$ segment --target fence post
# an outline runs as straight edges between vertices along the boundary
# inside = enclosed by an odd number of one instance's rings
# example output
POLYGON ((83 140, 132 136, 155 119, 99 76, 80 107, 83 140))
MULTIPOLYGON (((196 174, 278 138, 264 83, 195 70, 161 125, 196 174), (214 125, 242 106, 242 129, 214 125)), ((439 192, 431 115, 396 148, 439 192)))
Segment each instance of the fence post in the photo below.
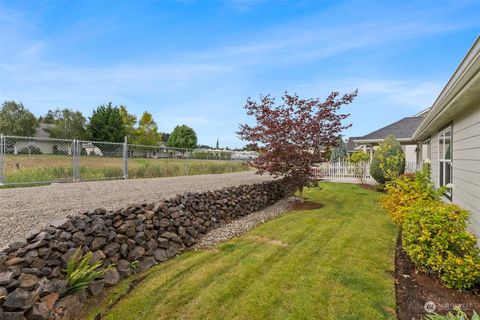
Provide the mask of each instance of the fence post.
POLYGON ((75 182, 79 180, 79 170, 80 172, 78 165, 79 167, 78 154, 78 143, 77 139, 73 139, 72 144, 72 181, 75 182))
POLYGON ((73 139, 71 147, 72 165, 72 179, 73 183, 75 181, 76 171, 76 163, 75 156, 76 152, 75 151, 76 147, 76 143, 75 139, 73 139))
POLYGON ((82 147, 82 142, 77 139, 76 140, 76 175, 77 181, 80 181, 81 177, 81 172, 80 167, 81 163, 80 163, 82 147))
POLYGON ((0 185, 3 185, 5 181, 4 172, 5 155, 6 151, 6 143, 5 138, 3 134, 0 134, 0 185))
POLYGON ((123 171, 124 179, 128 179, 128 143, 127 138, 125 135, 123 146, 123 171))

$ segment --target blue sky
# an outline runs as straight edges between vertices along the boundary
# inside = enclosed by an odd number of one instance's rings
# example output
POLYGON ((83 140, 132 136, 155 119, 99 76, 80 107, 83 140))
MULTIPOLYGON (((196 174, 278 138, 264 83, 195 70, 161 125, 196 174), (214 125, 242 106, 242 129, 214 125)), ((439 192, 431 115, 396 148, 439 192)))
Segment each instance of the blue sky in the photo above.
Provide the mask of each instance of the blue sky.
POLYGON ((359 98, 343 110, 351 114, 352 128, 345 132, 345 136, 362 135, 403 117, 412 115, 431 105, 473 42, 480 32, 480 1, 243 1, 239 0, 223 1, 14 1, 0 0, 0 100, 19 100, 37 115, 44 114, 48 109, 69 107, 90 115, 93 108, 104 103, 125 104, 131 112, 140 115, 145 109, 152 113, 161 131, 170 132, 176 124, 187 124, 196 130, 201 144, 214 145, 218 136, 221 146, 239 147, 245 144, 234 135, 239 124, 248 121, 243 106, 247 97, 258 98, 261 93, 269 93, 279 98, 285 90, 306 97, 324 97, 331 91, 347 92, 359 88, 359 98))

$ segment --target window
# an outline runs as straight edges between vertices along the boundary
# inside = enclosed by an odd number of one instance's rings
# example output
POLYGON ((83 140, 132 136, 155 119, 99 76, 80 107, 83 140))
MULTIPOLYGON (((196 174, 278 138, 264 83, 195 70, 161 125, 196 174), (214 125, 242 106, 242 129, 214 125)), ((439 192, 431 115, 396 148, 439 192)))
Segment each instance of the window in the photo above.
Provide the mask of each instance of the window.
MULTIPOLYGON (((450 126, 439 132, 439 186, 446 186, 452 183, 452 133, 451 126, 450 126)), ((452 191, 450 187, 447 191, 447 197, 451 200, 452 191)))
POLYGON ((422 161, 429 160, 431 160, 431 150, 430 139, 426 139, 428 140, 423 141, 422 146, 422 161))

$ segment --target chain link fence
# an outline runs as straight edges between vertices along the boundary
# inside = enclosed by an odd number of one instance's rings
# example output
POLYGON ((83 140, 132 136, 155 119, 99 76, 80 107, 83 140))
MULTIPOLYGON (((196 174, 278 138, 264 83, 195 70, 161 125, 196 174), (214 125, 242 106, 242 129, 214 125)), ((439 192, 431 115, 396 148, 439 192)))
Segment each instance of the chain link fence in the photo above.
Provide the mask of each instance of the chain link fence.
POLYGON ((7 136, 0 135, 0 185, 6 186, 11 185, 45 184, 56 182, 69 182, 114 179, 163 177, 170 176, 243 171, 247 169, 243 162, 234 160, 248 160, 254 158, 255 154, 233 152, 231 151, 169 148, 161 146, 149 146, 128 144, 126 140, 122 143, 80 140, 76 140, 7 136))

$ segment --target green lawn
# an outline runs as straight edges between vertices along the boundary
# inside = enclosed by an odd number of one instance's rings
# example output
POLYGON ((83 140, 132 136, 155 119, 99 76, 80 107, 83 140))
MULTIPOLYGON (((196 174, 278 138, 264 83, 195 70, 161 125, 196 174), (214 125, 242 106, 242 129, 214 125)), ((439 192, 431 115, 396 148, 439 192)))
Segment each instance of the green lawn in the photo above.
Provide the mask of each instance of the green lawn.
POLYGON ((105 319, 395 319, 394 279, 391 274, 394 269, 394 252, 397 230, 380 208, 377 199, 379 194, 353 185, 329 183, 323 183, 320 188, 307 189, 305 195, 311 200, 324 204, 323 208, 310 211, 294 211, 263 224, 245 235, 217 246, 215 250, 206 250, 187 253, 147 271, 145 280, 123 298, 115 303, 115 297, 129 285, 125 282, 119 285, 103 303, 101 308, 89 315, 92 319, 100 309, 104 314, 105 319))

